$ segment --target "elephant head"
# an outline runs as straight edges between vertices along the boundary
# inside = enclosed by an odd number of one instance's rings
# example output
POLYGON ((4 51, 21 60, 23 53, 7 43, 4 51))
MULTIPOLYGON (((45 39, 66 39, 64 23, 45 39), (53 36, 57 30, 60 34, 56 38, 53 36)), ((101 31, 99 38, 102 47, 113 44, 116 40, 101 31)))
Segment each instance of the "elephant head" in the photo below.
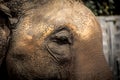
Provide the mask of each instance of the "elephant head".
POLYGON ((74 0, 19 0, 9 0, 7 1, 5 0, 4 4, 11 10, 10 14, 11 16, 8 20, 11 25, 10 27, 11 27, 14 20, 15 19, 14 29, 9 28, 11 31, 11 38, 9 41, 9 47, 4 58, 5 62, 6 76, 8 76, 8 80, 112 80, 112 75, 108 65, 107 64, 104 57, 102 49, 102 41, 101 30, 99 25, 94 15, 90 10, 86 8, 83 4, 78 2, 74 0))

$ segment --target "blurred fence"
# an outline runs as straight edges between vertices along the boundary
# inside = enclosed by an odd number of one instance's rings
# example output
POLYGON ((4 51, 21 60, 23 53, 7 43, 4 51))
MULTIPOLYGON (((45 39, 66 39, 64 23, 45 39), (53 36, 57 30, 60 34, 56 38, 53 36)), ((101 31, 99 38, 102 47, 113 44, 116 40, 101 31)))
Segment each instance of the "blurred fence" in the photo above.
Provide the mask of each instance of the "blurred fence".
POLYGON ((105 57, 108 63, 113 71, 113 72, 115 76, 115 80, 120 80, 120 16, 101 16, 97 17, 97 18, 102 28, 103 42, 103 49, 105 57))

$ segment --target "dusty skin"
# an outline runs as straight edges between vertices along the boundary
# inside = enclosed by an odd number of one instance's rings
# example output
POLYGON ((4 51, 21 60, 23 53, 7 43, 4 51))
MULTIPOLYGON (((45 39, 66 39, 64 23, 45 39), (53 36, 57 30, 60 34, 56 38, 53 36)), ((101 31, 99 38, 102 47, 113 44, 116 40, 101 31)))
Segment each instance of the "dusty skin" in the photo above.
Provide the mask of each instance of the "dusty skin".
POLYGON ((99 25, 94 15, 94 14, 81 3, 78 2, 74 0, 1 0, 0 7, 0 11, 6 15, 2 16, 0 14, 0 25, 5 24, 3 29, 3 26, 0 26, 0 43, 4 38, 5 43, 0 44, 0 76, 0 80, 112 80, 112 74, 110 69, 108 65, 105 60, 102 50, 102 41, 101 30, 99 25), (2 50, 3 46, 4 45, 9 46, 2 50), (4 18, 4 16, 6 17, 8 18, 4 18))

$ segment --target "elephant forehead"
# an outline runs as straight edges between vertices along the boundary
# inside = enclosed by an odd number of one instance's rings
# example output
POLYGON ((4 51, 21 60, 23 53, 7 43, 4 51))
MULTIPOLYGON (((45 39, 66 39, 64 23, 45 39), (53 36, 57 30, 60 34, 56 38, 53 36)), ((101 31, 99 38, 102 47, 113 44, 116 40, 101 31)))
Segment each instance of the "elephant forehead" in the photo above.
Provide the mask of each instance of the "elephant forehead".
POLYGON ((17 30, 19 30, 15 32, 17 32, 19 36, 19 37, 17 38, 22 37, 21 39, 23 40, 25 39, 30 40, 35 39, 33 40, 38 40, 38 42, 42 41, 51 33, 55 30, 55 28, 59 27, 64 25, 68 27, 72 30, 74 34, 77 34, 78 38, 85 40, 88 40, 92 38, 95 33, 96 35, 96 32, 100 32, 99 30, 99 26, 94 16, 87 8, 82 5, 79 5, 80 9, 76 8, 76 7, 74 4, 73 7, 66 7, 65 5, 63 6, 59 6, 59 8, 53 8, 54 6, 53 7, 49 9, 46 9, 42 8, 45 10, 39 9, 39 6, 37 9, 33 9, 29 10, 26 12, 26 16, 25 16, 21 18, 19 23, 17 27, 17 30))
POLYGON ((52 25, 47 25, 45 22, 41 21, 37 22, 39 23, 34 23, 34 21, 32 21, 33 17, 32 19, 32 15, 22 18, 21 19, 15 31, 16 35, 19 35, 17 36, 22 37, 23 40, 24 38, 27 39, 25 38, 29 39, 29 40, 34 38, 35 39, 39 39, 46 36, 51 33, 52 30, 54 29, 52 25))
POLYGON ((67 27, 71 28, 79 37, 82 36, 80 37, 87 40, 88 38, 88 41, 92 34, 93 35, 95 33, 100 31, 99 26, 96 19, 95 20, 95 16, 91 13, 91 11, 87 9, 84 5, 80 4, 79 6, 76 6, 76 4, 73 4, 72 7, 67 5, 68 6, 63 5, 59 5, 56 9, 54 5, 53 6, 53 7, 46 10, 39 9, 39 8, 34 10, 31 12, 33 15, 33 22, 37 22, 37 25, 42 19, 45 23, 46 21, 46 24, 50 25, 50 24, 54 25, 54 27, 62 25, 67 25, 67 27), (82 7, 80 8, 75 8, 77 7, 82 7))

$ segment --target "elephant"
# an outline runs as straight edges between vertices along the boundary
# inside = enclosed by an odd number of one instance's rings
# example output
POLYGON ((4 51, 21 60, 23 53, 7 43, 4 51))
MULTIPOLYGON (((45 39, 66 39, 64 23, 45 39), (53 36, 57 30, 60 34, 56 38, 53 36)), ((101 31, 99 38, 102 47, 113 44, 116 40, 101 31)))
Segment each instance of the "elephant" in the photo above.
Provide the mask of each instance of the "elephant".
POLYGON ((0 9, 2 16, 0 13, 0 24, 5 25, 0 27, 0 80, 112 80, 113 76, 112 72, 105 59, 102 48, 102 41, 101 28, 94 15, 81 1, 81 3, 75 0, 1 0, 0 9))

